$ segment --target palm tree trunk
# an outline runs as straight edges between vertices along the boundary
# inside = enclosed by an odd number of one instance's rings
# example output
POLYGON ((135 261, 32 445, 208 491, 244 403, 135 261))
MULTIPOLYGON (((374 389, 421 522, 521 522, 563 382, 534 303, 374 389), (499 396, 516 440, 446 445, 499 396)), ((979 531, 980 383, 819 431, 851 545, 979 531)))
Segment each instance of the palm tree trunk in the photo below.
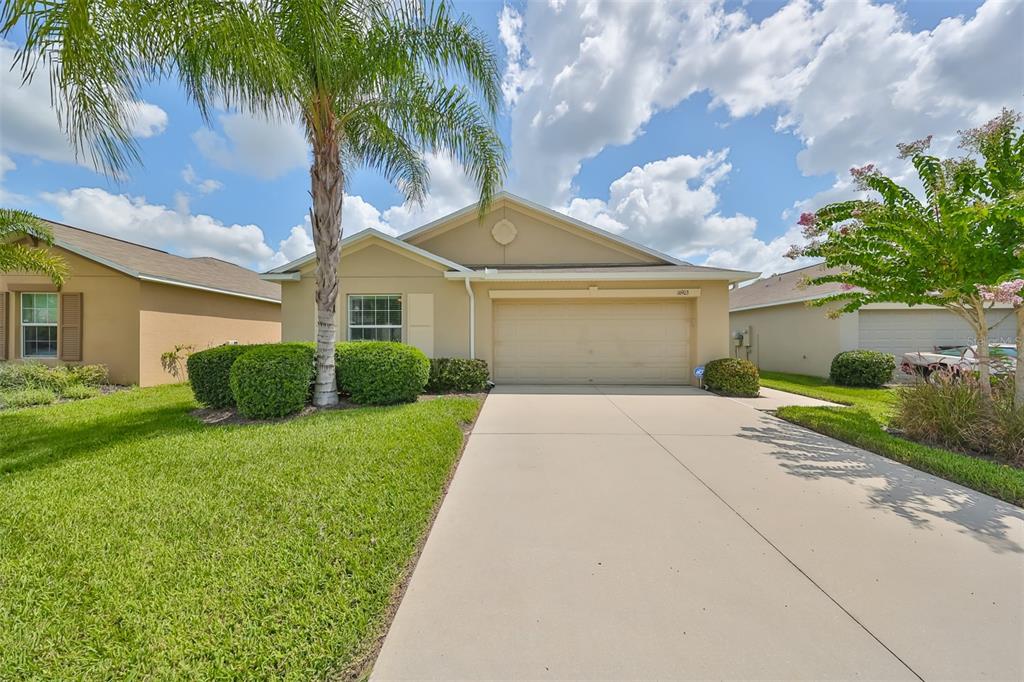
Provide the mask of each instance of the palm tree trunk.
POLYGON ((313 239, 317 260, 316 287, 315 296, 317 313, 316 364, 313 404, 319 408, 338 404, 335 361, 336 329, 336 308, 339 288, 338 271, 340 257, 341 217, 343 194, 343 176, 338 142, 331 126, 325 126, 312 140, 313 161, 311 169, 311 189, 312 205, 311 216, 313 239))
POLYGON ((1021 354, 1024 349, 1024 304, 1016 307, 1016 339, 1017 355, 1015 375, 1015 405, 1017 409, 1024 409, 1024 355, 1021 354))

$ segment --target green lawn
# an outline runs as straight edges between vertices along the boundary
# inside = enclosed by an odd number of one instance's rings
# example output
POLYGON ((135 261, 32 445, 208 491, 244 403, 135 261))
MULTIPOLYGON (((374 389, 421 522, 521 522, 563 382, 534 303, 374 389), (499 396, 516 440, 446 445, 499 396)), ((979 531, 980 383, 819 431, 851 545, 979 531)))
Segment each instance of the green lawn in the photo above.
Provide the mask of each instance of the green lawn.
POLYGON ((382 631, 391 597, 418 545, 462 444, 461 424, 473 419, 480 404, 471 398, 446 398, 395 407, 330 411, 276 424, 213 427, 201 425, 187 413, 196 406, 186 385, 128 391, 80 402, 0 413, 0 679, 223 678, 323 678, 358 662, 382 631))
POLYGON ((811 407, 783 407, 778 410, 779 417, 865 449, 1020 506, 1024 506, 1024 470, 935 447, 926 446, 890 434, 886 430, 896 398, 896 392, 890 388, 870 389, 836 386, 821 378, 772 372, 761 372, 762 386, 849 405, 845 408, 811 407))

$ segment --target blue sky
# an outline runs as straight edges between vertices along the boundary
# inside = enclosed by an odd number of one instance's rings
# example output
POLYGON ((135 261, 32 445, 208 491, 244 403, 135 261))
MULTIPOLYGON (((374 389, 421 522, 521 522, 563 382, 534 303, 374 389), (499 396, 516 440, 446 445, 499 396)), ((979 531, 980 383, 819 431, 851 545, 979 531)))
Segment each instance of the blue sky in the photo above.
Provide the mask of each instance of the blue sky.
MULTIPOLYGON (((793 227, 799 211, 852 193, 845 169, 873 161, 897 176, 907 171, 895 157, 894 143, 934 133, 939 151, 952 149, 956 130, 980 123, 1004 106, 1021 108, 1023 4, 1009 0, 872 3, 865 0, 822 2, 595 3, 554 0, 534 3, 460 2, 492 41, 504 64, 506 101, 499 128, 510 150, 509 190, 692 261, 773 271, 796 267, 780 256, 798 236, 793 227)), ((45 77, 25 87, 5 72, 0 123, 1 202, 33 210, 40 215, 191 255, 216 255, 261 269, 295 257, 310 247, 303 220, 309 206, 307 169, 300 132, 286 124, 269 125, 232 112, 217 112, 207 125, 169 82, 150 85, 140 97, 148 106, 138 125, 143 164, 117 183, 74 161, 61 139, 48 104, 45 77)), ((423 209, 403 208, 396 192, 372 172, 355 172, 346 188, 345 230, 372 227, 398 233, 466 204, 474 190, 447 158, 432 159, 433 193, 423 209)), ((14 44, 5 45, 5 70, 14 44)))

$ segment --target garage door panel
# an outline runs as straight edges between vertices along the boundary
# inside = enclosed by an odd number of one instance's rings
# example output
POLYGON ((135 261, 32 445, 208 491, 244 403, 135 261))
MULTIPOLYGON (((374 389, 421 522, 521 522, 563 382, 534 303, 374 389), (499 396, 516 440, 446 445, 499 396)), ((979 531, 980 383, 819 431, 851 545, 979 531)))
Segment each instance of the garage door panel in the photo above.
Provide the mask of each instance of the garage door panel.
POLYGON ((691 304, 685 301, 567 301, 551 300, 547 301, 502 301, 495 304, 494 341, 494 376, 496 381, 508 383, 689 383, 691 304))
MULTIPOLYGON (((975 336, 969 325, 952 313, 944 310, 921 309, 917 310, 861 310, 859 318, 859 347, 893 354, 898 357, 904 353, 916 351, 929 351, 939 345, 966 345, 975 343, 975 336)), ((988 313, 989 324, 993 326, 990 335, 991 342, 1013 342, 1015 336, 1013 316, 1006 317, 1006 311, 994 310, 988 313)))

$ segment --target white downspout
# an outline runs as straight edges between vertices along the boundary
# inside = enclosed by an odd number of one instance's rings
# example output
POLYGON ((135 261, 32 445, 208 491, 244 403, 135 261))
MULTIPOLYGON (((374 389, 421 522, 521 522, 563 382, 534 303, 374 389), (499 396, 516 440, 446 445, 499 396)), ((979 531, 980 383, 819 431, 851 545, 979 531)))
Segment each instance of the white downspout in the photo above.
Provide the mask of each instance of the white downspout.
POLYGON ((464 278, 465 287, 468 295, 469 305, 469 351, 470 359, 475 359, 475 296, 471 286, 469 276, 464 278))

